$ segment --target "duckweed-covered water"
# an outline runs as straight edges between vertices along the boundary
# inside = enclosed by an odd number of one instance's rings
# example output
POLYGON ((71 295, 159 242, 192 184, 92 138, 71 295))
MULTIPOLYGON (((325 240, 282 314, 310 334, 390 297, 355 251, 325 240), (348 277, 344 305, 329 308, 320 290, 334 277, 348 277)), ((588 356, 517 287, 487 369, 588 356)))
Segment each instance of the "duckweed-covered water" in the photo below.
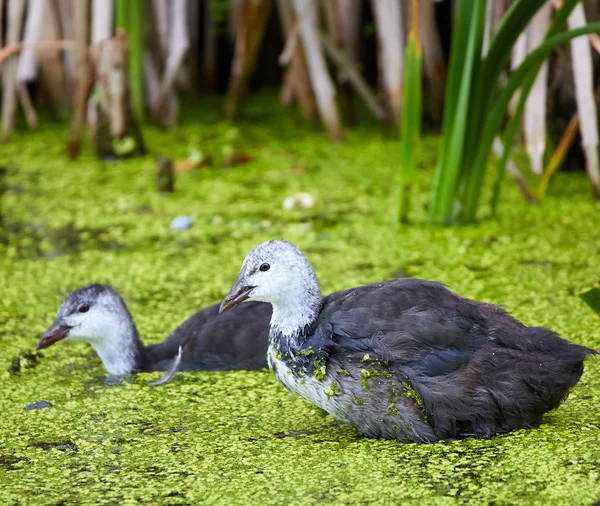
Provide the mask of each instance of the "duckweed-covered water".
POLYGON ((187 111, 181 127, 168 133, 152 127, 144 131, 152 156, 119 162, 96 161, 89 143, 79 161, 67 162, 64 151, 69 128, 45 123, 37 133, 21 133, 0 149, 3 175, 0 316, 0 477, 0 503, 5 504, 419 504, 591 504, 600 498, 600 360, 588 359, 582 380, 559 410, 545 416, 543 426, 490 439, 418 444, 366 439, 278 385, 269 372, 182 373, 171 383, 157 388, 145 385, 159 374, 140 374, 129 383, 107 386, 100 361, 85 343, 63 342, 43 351, 43 357, 17 356, 33 349, 68 291, 91 282, 109 282, 124 295, 145 342, 160 342, 177 324, 202 307, 220 300, 234 281, 246 252, 264 240, 283 237, 297 244, 313 263, 325 293, 401 275, 439 280, 465 296, 501 304, 527 324, 549 326, 575 342, 600 349, 600 319, 577 298, 578 291, 596 282, 600 275, 600 206, 591 200, 585 175, 558 175, 543 206, 527 206, 508 180, 500 217, 467 228, 443 229, 423 225, 437 140, 425 139, 422 149, 422 166, 413 197, 413 225, 396 228, 393 224, 399 145, 374 126, 348 132, 345 144, 332 146, 321 132, 311 132, 299 118, 283 112, 271 97, 250 104, 246 120, 235 129, 218 122, 218 105, 207 103, 187 111), (155 192, 155 155, 186 159, 190 154, 212 158, 212 167, 180 174, 174 195, 155 192), (283 210, 282 200, 300 190, 318 198, 314 209, 283 210), (194 218, 192 230, 172 233, 168 225, 177 214, 194 218), (234 152, 250 156, 250 162, 230 168, 222 168, 222 158, 234 152), (28 404, 44 400, 53 406, 25 411, 28 404))

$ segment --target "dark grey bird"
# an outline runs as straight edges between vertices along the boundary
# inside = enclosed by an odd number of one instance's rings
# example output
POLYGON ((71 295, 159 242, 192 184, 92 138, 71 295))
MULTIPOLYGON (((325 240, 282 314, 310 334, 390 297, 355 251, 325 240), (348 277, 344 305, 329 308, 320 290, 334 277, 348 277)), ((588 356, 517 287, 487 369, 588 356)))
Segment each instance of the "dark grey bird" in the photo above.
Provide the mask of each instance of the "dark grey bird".
POLYGON ((168 381, 179 370, 201 370, 212 371, 242 369, 250 370, 266 368, 266 353, 271 309, 263 304, 256 303, 243 314, 228 318, 218 317, 219 305, 212 305, 196 313, 174 330, 162 343, 144 346, 139 337, 138 331, 123 299, 110 285, 92 284, 74 290, 64 300, 59 310, 57 318, 40 339, 36 349, 46 348, 60 340, 78 339, 88 342, 96 351, 108 372, 113 375, 124 375, 133 373, 169 370, 169 374, 156 384, 168 381))
POLYGON ((356 427, 362 435, 395 439, 405 442, 426 442, 471 436, 482 437, 539 425, 543 414, 557 407, 582 376, 584 358, 595 351, 566 341, 549 329, 525 326, 499 307, 459 297, 439 283, 417 279, 398 279, 340 291, 322 298, 318 282, 311 265, 295 246, 285 241, 271 241, 254 248, 244 260, 239 277, 221 305, 221 313, 247 300, 270 302, 273 308, 269 337, 268 362, 277 379, 289 390, 307 399, 339 419, 356 427))

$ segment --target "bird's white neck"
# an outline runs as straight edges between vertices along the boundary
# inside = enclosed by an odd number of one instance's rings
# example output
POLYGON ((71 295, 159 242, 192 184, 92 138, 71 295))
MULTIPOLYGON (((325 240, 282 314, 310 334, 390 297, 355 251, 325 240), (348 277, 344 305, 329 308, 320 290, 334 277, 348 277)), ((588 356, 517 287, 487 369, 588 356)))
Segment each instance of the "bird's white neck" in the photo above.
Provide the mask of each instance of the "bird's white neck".
POLYGON ((270 324, 271 330, 286 337, 296 339, 303 330, 314 322, 318 314, 313 307, 294 304, 287 305, 277 304, 273 304, 273 311, 270 324))
POLYGON ((138 367, 137 361, 138 359, 137 350, 135 341, 122 337, 117 340, 88 340, 102 361, 109 374, 118 375, 130 374, 136 372, 138 367))
POLYGON ((289 294, 284 298, 272 303, 273 309, 270 326, 270 332, 272 335, 277 334, 288 340, 291 345, 299 345, 303 331, 315 322, 320 312, 322 301, 318 284, 314 277, 314 283, 309 286, 303 286, 301 290, 295 291, 296 296, 293 297, 289 294))
POLYGON ((112 312, 100 314, 80 328, 75 330, 73 338, 86 341, 92 346, 102 361, 107 371, 114 375, 122 375, 137 372, 140 360, 144 351, 144 347, 139 339, 135 325, 131 318, 112 312))

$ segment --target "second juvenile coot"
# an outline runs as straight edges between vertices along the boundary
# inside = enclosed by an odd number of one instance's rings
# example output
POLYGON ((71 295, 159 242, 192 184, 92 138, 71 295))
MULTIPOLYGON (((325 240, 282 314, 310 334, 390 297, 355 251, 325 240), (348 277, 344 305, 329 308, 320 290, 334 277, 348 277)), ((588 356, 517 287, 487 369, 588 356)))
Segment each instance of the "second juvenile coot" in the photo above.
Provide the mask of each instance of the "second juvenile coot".
POLYGON ((202 370, 211 371, 241 369, 252 370, 267 367, 266 356, 269 322, 271 310, 267 305, 256 303, 241 315, 233 315, 229 318, 218 317, 219 305, 212 305, 196 313, 178 327, 162 343, 146 346, 141 342, 134 322, 122 298, 111 286, 103 284, 92 284, 76 289, 67 296, 60 307, 57 318, 40 339, 37 348, 42 350, 62 339, 77 339, 86 341, 94 348, 109 373, 115 375, 170 370, 169 380, 176 370, 202 370))

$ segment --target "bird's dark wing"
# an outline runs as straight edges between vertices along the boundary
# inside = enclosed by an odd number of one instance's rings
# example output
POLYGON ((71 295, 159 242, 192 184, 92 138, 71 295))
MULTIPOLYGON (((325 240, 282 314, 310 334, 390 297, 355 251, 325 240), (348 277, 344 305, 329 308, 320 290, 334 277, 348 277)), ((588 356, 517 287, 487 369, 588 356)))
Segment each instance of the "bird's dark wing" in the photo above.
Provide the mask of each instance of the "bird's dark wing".
POLYGON ((317 331, 329 348, 329 353, 346 353, 351 361, 368 352, 371 359, 377 359, 392 370, 397 366, 408 367, 418 375, 436 376, 448 374, 470 360, 474 351, 480 348, 486 340, 485 323, 477 304, 457 296, 440 284, 416 279, 399 279, 335 293, 326 298, 318 322, 317 331))
POLYGON ((255 369, 266 367, 266 355, 270 317, 272 312, 270 304, 249 302, 241 305, 234 311, 218 314, 219 305, 212 305, 196 313, 174 330, 164 342, 147 348, 150 354, 159 364, 170 363, 163 360, 175 357, 181 344, 182 348, 182 358, 179 370, 210 370, 255 369))
MULTIPOLYGON (((326 299, 315 331, 334 365, 334 371, 348 361, 352 372, 358 372, 355 364, 362 354, 368 354, 371 361, 379 361, 396 382, 408 382, 420 400, 426 419, 440 437, 493 434, 521 427, 537 426, 545 412, 558 406, 582 374, 584 357, 594 351, 568 342, 549 329, 525 326, 498 307, 461 298, 438 284, 414 279, 402 279, 336 293, 326 299)), ((379 389, 385 388, 381 379, 379 389)), ((389 395, 387 389, 380 396, 389 395)))

